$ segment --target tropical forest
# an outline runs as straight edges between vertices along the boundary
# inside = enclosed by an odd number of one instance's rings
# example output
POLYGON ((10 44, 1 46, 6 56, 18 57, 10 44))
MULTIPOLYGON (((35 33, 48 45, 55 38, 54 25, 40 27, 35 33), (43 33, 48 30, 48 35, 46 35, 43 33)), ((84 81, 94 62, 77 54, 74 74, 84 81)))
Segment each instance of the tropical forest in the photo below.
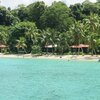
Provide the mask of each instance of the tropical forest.
POLYGON ((11 9, 9 6, 8 8, 0 5, 0 52, 7 53, 12 53, 16 54, 20 53, 24 50, 24 53, 33 53, 31 54, 50 52, 56 54, 66 54, 77 53, 96 54, 100 54, 100 0, 97 0, 97 2, 93 3, 88 0, 86 0, 82 3, 78 3, 73 5, 67 6, 64 2, 58 1, 60 2, 53 2, 51 6, 46 5, 43 1, 38 1, 31 4, 27 6, 23 4, 19 5, 15 9, 11 9), (79 44, 87 45, 88 48, 82 48, 82 50, 78 50, 81 48, 73 48, 76 46, 81 45, 79 44))

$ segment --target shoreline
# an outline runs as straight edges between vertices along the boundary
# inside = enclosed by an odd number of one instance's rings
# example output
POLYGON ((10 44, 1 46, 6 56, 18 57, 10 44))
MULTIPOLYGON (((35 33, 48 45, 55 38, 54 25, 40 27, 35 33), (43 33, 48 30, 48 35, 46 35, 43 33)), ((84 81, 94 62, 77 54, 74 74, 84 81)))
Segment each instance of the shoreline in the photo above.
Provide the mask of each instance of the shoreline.
POLYGON ((58 59, 71 60, 79 60, 92 61, 98 61, 100 59, 100 55, 92 55, 94 56, 90 55, 83 55, 85 56, 81 55, 39 55, 25 54, 4 54, 0 53, 0 58, 35 58, 48 59, 58 59))

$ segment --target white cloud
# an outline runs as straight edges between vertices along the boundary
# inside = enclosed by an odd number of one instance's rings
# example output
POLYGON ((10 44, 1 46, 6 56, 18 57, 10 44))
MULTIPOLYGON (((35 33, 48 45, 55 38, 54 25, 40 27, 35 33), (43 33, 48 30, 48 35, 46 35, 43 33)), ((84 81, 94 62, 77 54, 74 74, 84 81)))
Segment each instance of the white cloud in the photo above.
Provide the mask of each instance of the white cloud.
POLYGON ((53 3, 51 2, 58 1, 63 1, 61 0, 38 0, 40 1, 44 1, 47 5, 51 5, 53 3))
MULTIPOLYGON (((63 0, 66 4, 71 5, 69 4, 81 3, 85 1, 86 0, 63 0)), ((95 2, 96 2, 96 0, 90 0, 88 1, 95 2)))
MULTIPOLYGON (((1 4, 0 5, 3 5, 7 7, 16 8, 19 4, 23 4, 27 5, 33 2, 38 1, 44 1, 47 5, 51 5, 53 3, 51 2, 58 1, 62 1, 66 3, 68 5, 77 3, 81 3, 85 0, 1 0, 1 4)), ((96 0, 89 0, 92 2, 96 2, 96 0)))
POLYGON ((9 0, 1 0, 1 5, 3 5, 7 7, 16 8, 19 4, 23 4, 27 5, 33 2, 34 1, 36 0, 10 0, 10 3, 9 0))

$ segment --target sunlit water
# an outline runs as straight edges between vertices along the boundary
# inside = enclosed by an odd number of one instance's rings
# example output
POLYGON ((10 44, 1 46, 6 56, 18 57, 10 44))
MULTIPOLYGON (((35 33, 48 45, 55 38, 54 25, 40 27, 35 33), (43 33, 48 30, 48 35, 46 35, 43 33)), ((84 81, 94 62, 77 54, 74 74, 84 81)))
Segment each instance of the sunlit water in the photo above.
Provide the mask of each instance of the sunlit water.
POLYGON ((0 58, 0 100, 100 100, 100 64, 99 62, 79 61, 75 61, 57 60, 37 59, 15 59, 17 58, 12 59, 4 58, 0 58))

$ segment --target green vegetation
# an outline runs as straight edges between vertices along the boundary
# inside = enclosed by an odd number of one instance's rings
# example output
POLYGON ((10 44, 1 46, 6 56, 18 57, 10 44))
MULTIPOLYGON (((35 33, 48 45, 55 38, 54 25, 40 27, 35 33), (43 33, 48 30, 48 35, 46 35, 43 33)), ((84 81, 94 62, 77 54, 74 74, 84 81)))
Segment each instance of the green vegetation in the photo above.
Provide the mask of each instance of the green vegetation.
POLYGON ((6 51, 12 53, 17 53, 21 51, 22 50, 26 52, 24 53, 40 53, 44 51, 44 47, 48 45, 52 45, 53 46, 52 52, 55 53, 62 54, 67 52, 71 52, 71 50, 70 46, 73 45, 85 44, 89 45, 89 50, 87 50, 93 54, 96 53, 100 54, 100 2, 99 0, 95 3, 91 3, 91 2, 87 0, 82 3, 83 4, 78 3, 69 7, 67 7, 67 5, 62 2, 53 2, 51 6, 47 6, 43 1, 33 3, 27 6, 21 5, 19 5, 16 9, 12 10, 10 8, 6 8, 2 6, 0 6, 0 44, 8 45, 7 46, 9 51, 6 51), (54 47, 55 43, 58 47, 54 47))

